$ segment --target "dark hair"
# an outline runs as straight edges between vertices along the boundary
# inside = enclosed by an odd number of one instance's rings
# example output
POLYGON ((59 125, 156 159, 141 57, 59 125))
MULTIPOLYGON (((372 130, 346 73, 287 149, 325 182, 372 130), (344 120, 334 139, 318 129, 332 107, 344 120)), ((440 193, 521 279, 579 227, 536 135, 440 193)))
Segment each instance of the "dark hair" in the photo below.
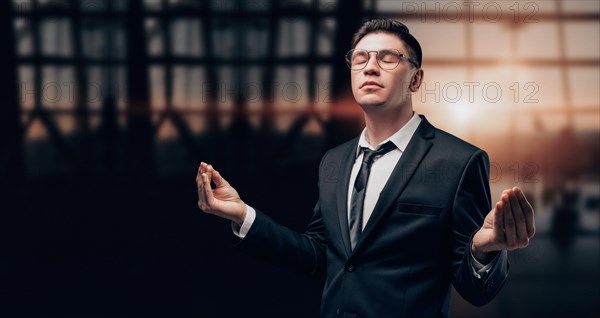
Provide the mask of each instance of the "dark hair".
POLYGON ((420 67, 422 63, 422 51, 419 42, 410 34, 407 26, 400 22, 391 19, 383 18, 374 18, 364 22, 354 35, 351 44, 351 48, 354 49, 359 41, 368 34, 376 32, 382 32, 394 34, 404 43, 411 56, 411 59, 416 59, 416 63, 420 67))

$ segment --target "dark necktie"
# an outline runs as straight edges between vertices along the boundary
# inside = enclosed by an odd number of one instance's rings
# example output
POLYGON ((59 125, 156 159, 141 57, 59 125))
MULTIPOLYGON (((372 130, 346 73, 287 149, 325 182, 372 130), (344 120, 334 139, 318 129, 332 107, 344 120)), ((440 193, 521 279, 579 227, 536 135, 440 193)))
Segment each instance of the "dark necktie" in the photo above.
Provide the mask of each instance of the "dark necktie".
POLYGON ((371 150, 365 147, 361 147, 363 154, 362 164, 355 181, 352 193, 350 215, 349 229, 352 249, 354 249, 359 238, 362 232, 364 202, 367 184, 372 164, 375 158, 379 157, 396 148, 396 147, 390 140, 376 150, 371 150))

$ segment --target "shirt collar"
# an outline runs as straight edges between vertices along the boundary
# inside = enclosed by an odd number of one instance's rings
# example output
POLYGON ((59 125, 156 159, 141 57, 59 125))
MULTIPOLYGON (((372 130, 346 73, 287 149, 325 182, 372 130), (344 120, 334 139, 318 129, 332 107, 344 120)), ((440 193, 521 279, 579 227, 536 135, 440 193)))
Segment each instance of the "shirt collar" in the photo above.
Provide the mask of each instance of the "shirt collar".
POLYGON ((417 113, 413 111, 413 115, 411 118, 402 128, 385 140, 380 143, 376 148, 371 147, 367 140, 366 131, 366 126, 363 130, 360 136, 356 151, 356 158, 360 155, 361 151, 361 147, 368 148, 374 150, 385 143, 390 141, 403 153, 410 140, 416 131, 421 121, 421 119, 417 113))

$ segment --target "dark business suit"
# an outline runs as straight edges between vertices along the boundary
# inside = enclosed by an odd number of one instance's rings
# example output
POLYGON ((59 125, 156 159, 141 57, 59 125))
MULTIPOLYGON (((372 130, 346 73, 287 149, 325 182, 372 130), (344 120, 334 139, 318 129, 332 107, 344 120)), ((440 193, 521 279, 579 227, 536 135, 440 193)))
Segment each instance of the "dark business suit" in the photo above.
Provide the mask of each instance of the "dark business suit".
POLYGON ((356 153, 358 137, 327 152, 321 161, 319 173, 319 199, 306 232, 299 234, 279 225, 259 211, 250 230, 239 244, 239 248, 285 266, 315 275, 327 274, 322 298, 321 317, 357 317, 361 318, 410 317, 449 317, 450 281, 464 298, 475 305, 482 305, 488 302, 498 293, 507 276, 508 266, 506 252, 500 252, 498 261, 491 271, 479 280, 474 276, 468 251, 471 237, 483 223, 484 216, 490 211, 489 162, 485 152, 447 133, 435 128, 422 116, 422 121, 406 148, 383 190, 355 249, 351 250, 347 217, 348 184, 356 153))

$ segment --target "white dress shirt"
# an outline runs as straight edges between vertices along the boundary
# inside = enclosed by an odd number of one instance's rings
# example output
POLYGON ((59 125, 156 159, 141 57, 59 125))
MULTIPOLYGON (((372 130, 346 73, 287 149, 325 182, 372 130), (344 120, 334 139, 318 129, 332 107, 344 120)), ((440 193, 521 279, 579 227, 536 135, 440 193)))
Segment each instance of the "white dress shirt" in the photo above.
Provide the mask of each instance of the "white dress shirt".
POLYGON ((349 221, 353 188, 357 175, 360 170, 362 163, 363 153, 360 148, 363 147, 375 150, 382 145, 390 141, 397 147, 380 157, 376 157, 372 163, 367 183, 363 211, 363 221, 362 228, 364 229, 371 215, 378 200, 380 194, 391 175, 394 168, 398 162, 410 140, 418 127, 421 121, 420 117, 414 112, 412 117, 402 128, 387 139, 378 144, 377 147, 372 147, 369 142, 366 133, 366 127, 361 133, 357 147, 355 161, 351 172, 348 190, 348 219, 349 221))
MULTIPOLYGON (((366 128, 361 133, 357 147, 355 161, 351 172, 350 181, 348 187, 348 218, 349 220, 353 186, 362 162, 363 153, 360 147, 366 147, 374 150, 386 142, 391 141, 397 148, 375 159, 371 167, 369 178, 367 184, 363 212, 363 230, 366 225, 371 215, 378 200, 380 194, 391 175, 394 168, 400 159, 410 140, 416 131, 421 121, 417 113, 413 112, 411 119, 399 130, 387 139, 383 141, 375 148, 370 145, 367 139, 366 128)), ((246 216, 241 227, 232 221, 232 230, 239 238, 243 239, 250 229, 256 217, 256 211, 251 207, 247 205, 246 216)), ((488 264, 484 265, 479 262, 471 255, 474 276, 480 278, 491 269, 496 262, 497 257, 488 264)))

